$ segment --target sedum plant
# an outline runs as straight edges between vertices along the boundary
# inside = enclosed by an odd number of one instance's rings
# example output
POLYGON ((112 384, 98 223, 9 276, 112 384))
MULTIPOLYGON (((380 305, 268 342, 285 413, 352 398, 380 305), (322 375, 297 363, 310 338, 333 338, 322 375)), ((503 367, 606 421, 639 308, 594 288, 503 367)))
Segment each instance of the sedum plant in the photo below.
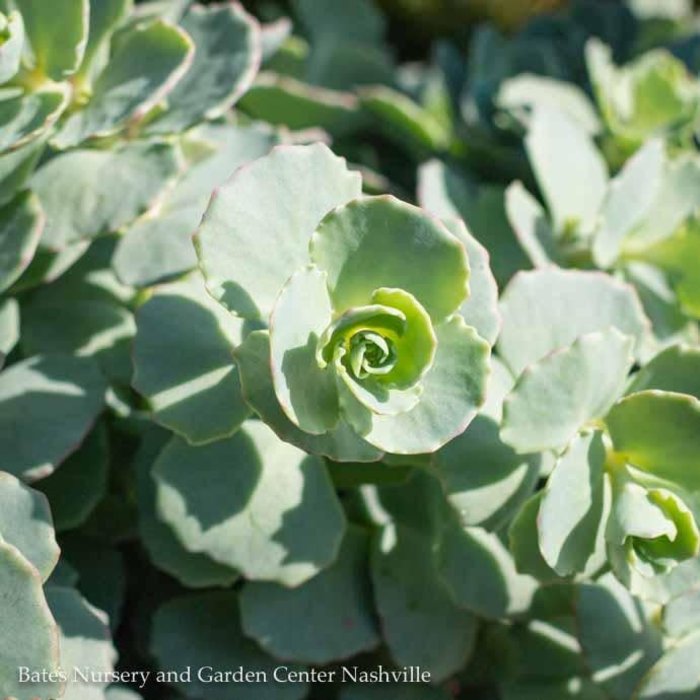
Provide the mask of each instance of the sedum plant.
POLYGON ((697 696, 700 424, 695 118, 694 29, 688 19, 649 19, 649 4, 605 5, 584 0, 536 18, 508 37, 489 24, 432 45, 430 61, 402 63, 417 50, 401 43, 376 2, 250 3, 260 20, 234 2, 200 4, 186 0, 0 0, 0 572, 0 698, 23 700, 255 699, 390 700, 638 700, 697 696), (256 684, 228 672, 239 669, 263 674, 256 684), (69 671, 90 669, 87 681, 69 671))
POLYGON ((361 180, 323 146, 282 147, 241 170, 217 192, 194 239, 208 290, 222 305, 245 319, 269 323, 269 330, 254 333, 242 344, 239 356, 243 392, 254 409, 279 432, 289 420, 308 449, 345 442, 342 457, 349 462, 371 452, 416 454, 434 451, 465 428, 484 399, 490 346, 459 313, 468 300, 469 262, 463 242, 439 221, 390 197, 361 197, 361 180), (270 204, 262 213, 251 198, 257 182, 269 180, 273 172, 278 184, 266 189, 270 204), (270 368, 274 396, 257 398, 262 378, 270 368), (273 262, 269 257, 272 250, 278 251, 273 262))

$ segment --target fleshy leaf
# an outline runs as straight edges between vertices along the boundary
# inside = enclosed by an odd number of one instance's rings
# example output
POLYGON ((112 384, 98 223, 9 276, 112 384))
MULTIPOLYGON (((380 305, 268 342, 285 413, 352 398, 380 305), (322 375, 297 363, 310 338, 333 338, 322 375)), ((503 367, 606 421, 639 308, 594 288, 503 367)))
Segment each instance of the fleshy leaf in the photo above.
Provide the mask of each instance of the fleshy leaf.
POLYGON ((3 40, 0 46, 0 84, 4 84, 16 75, 19 69, 21 56, 25 38, 24 23, 20 12, 14 11, 4 18, 5 23, 3 40))
POLYGON ((83 57, 88 34, 90 5, 89 0, 57 0, 48 4, 42 0, 13 0, 23 17, 27 36, 31 45, 34 67, 38 72, 56 81, 64 80, 77 70, 83 57), (61 18, 61 23, 56 21, 57 16, 61 18))
POLYGON ((347 532, 335 563, 298 588, 288 589, 273 583, 248 583, 242 591, 240 602, 243 629, 247 636, 255 640, 272 656, 298 662, 320 665, 343 659, 373 648, 379 643, 374 614, 368 567, 368 536, 358 528, 351 528, 347 532))
POLYGON ((575 437, 557 463, 548 480, 542 499, 538 517, 539 548, 546 561, 561 577, 583 572, 595 552, 596 542, 602 529, 605 509, 605 492, 604 465, 606 456, 601 434, 596 431, 575 437))
POLYGON ((358 175, 347 170, 344 160, 336 156, 321 143, 310 146, 287 146, 274 148, 270 154, 240 169, 215 195, 195 239, 201 264, 210 293, 230 310, 246 318, 267 318, 281 289, 292 273, 308 263, 308 242, 319 222, 328 211, 360 195, 361 183, 358 175))
POLYGON ((378 611, 382 622, 383 635, 397 665, 416 665, 430 673, 433 682, 443 680, 463 666, 472 653, 476 634, 476 618, 470 613, 457 607, 451 598, 448 589, 438 575, 430 538, 423 533, 402 525, 388 525, 375 536, 371 557, 372 577, 378 611), (416 561, 424 562, 417 568, 416 561))
POLYGON ((133 348, 134 375, 132 386, 150 401, 156 421, 180 435, 193 444, 200 444, 231 435, 249 415, 250 410, 242 398, 238 372, 232 352, 241 339, 242 322, 235 318, 207 295, 200 277, 194 276, 185 280, 159 287, 137 313, 137 332, 133 348))
POLYGON ((700 399, 700 348, 683 345, 676 345, 667 349, 656 356, 636 373, 626 393, 631 394, 648 390, 656 390, 688 394, 700 399))
POLYGON ((42 591, 41 578, 36 570, 15 548, 0 539, 0 596, 6 602, 3 607, 3 633, 0 637, 0 657, 3 661, 0 671, 0 693, 2 697, 29 700, 38 697, 60 697, 64 686, 57 678, 48 683, 19 682, 18 669, 23 666, 33 669, 44 669, 49 673, 59 671, 60 664, 57 628, 42 591))
POLYGON ((194 41, 196 52, 191 66, 167 97, 167 110, 147 130, 160 133, 181 131, 206 118, 211 119, 222 115, 249 87, 256 73, 260 60, 260 30, 258 24, 240 5, 231 3, 210 6, 192 5, 179 24, 194 41))
POLYGON ((47 476, 71 453, 76 450, 103 407, 105 387, 103 378, 94 363, 89 358, 76 358, 63 355, 34 357, 6 368, 0 375, 0 468, 24 479, 34 479, 47 476), (42 440, 36 440, 37 430, 41 430, 42 440))
POLYGON ((100 423, 88 436, 82 445, 55 471, 49 477, 38 482, 37 487, 49 500, 55 527, 59 532, 76 528, 85 522, 107 491, 109 460, 109 448, 106 427, 100 423))
POLYGON ((9 298, 0 302, 0 369, 2 368, 5 358, 14 348, 20 337, 20 321, 19 306, 15 299, 9 298))
POLYGON ((125 18, 132 7, 132 0, 101 0, 90 3, 89 14, 89 29, 83 59, 78 74, 81 78, 94 74, 108 60, 109 46, 109 40, 114 30, 125 18))
POLYGON ((103 72, 97 77, 90 100, 85 108, 74 113, 67 119, 52 141, 57 147, 63 149, 78 145, 88 138, 111 136, 125 128, 130 121, 137 121, 168 94, 187 69, 192 59, 194 51, 193 43, 184 31, 165 22, 156 21, 143 25, 137 25, 118 44, 103 72))
POLYGON ((697 671, 696 660, 700 651, 700 632, 694 631, 675 645, 670 647, 653 667, 648 672, 641 682, 635 694, 635 698, 642 700, 659 700, 663 698, 674 698, 674 700, 691 700, 696 697, 700 688, 700 678, 697 671))
POLYGON ((601 273, 552 268, 517 274, 501 296, 502 329, 498 342, 499 354, 516 376, 528 366, 553 351, 568 346, 579 336, 612 327, 635 339, 634 353, 637 357, 649 332, 649 323, 633 288, 601 273))
POLYGON ((513 519, 508 530, 508 538, 509 548, 512 555, 516 569, 519 573, 529 575, 543 582, 558 581, 558 574, 546 563, 539 546, 539 536, 537 523, 543 492, 539 491, 532 496, 522 507, 518 514, 513 519))
POLYGON ((581 336, 569 347, 552 353, 525 369, 504 405, 504 415, 501 434, 503 441, 522 453, 531 453, 549 449, 562 450, 580 429, 590 422, 603 418, 613 404, 623 393, 627 377, 633 363, 632 348, 635 340, 612 327, 606 330, 581 336))
POLYGON ((310 246, 311 260, 328 275, 328 283, 334 310, 338 312, 369 303, 373 292, 380 287, 398 288, 409 292, 427 310, 434 322, 439 322, 455 311, 468 295, 468 262, 464 247, 442 224, 417 208, 389 196, 359 199, 335 210, 324 219, 312 238, 310 246))
POLYGON ((153 205, 160 194, 177 172, 178 164, 175 148, 165 143, 135 142, 112 151, 75 150, 50 160, 36 172, 31 182, 47 217, 47 223, 42 240, 42 246, 60 251, 70 244, 117 230, 130 223, 153 205))
POLYGON ((246 401, 262 419, 280 438, 310 453, 326 456, 336 461, 349 462, 375 462, 381 459, 383 453, 360 438, 342 417, 334 430, 321 435, 314 435, 300 430, 284 413, 276 396, 272 379, 269 335, 267 331, 253 331, 235 352, 240 372, 243 394, 246 401))
POLYGON ((534 267, 545 267, 557 260, 558 256, 555 237, 545 211, 539 203, 525 188, 519 181, 512 184, 506 191, 506 208, 511 226, 522 248, 528 256, 534 267))
POLYGON ((24 485, 14 477, 4 472, 0 472, 0 537, 6 543, 15 547, 37 570, 43 581, 47 580, 58 560, 59 549, 55 539, 51 514, 48 503, 43 495, 24 485))
POLYGON ((600 267, 609 267, 615 262, 623 245, 624 239, 644 220, 653 204, 661 186, 664 173, 665 157, 664 144, 659 140, 650 141, 628 161, 622 171, 611 181, 600 215, 602 220, 593 240, 593 258, 600 267))
POLYGON ((612 408, 605 421, 611 436, 614 448, 632 465, 657 477, 676 483, 691 492, 700 489, 700 400, 691 396, 654 390, 633 394, 621 400, 612 408))
POLYGON ((432 368, 426 373, 421 383, 423 390, 418 404, 410 411, 396 415, 381 415, 358 411, 346 403, 342 408, 354 428, 362 438, 379 449, 398 454, 417 454, 433 452, 466 429, 485 399, 485 390, 489 369, 490 348, 474 329, 466 325, 460 316, 455 316, 435 327, 437 349, 432 368))
POLYGON ((322 335, 331 322, 332 311, 326 285, 326 274, 313 267, 307 267, 293 275, 281 291, 270 318, 270 337, 272 376, 276 394, 282 408, 289 419, 306 432, 318 435, 335 428, 339 418, 338 397, 335 377, 330 367, 320 367, 317 358, 317 349, 322 335))
POLYGON ((175 437, 161 453, 154 467, 158 514, 174 531, 189 551, 206 553, 214 560, 239 570, 249 579, 275 581, 288 586, 298 586, 334 561, 345 526, 345 519, 327 473, 319 459, 306 455, 296 448, 281 441, 260 421, 249 421, 232 437, 196 448, 175 437))
MULTIPOLYGON (((59 629, 59 639, 61 654, 61 664, 64 669, 89 668, 97 677, 113 673, 116 660, 116 652, 112 644, 106 615, 89 604, 73 589, 49 586, 46 592, 48 602, 59 629)), ((80 700, 99 700, 108 682, 99 680, 82 681, 69 671, 65 697, 80 700)))
POLYGON ((634 691, 640 679, 658 658, 661 653, 661 637, 643 604, 632 596, 615 578, 608 574, 597 583, 588 583, 578 586, 576 600, 577 625, 585 659, 590 669, 599 680, 602 687, 614 700, 626 700, 637 695, 634 691))
POLYGON ((137 220, 121 237, 113 262, 114 267, 121 280, 128 284, 146 286, 192 269, 197 266, 197 258, 192 243, 192 235, 199 225, 209 202, 212 191, 223 185, 235 170, 246 162, 264 155, 279 140, 273 131, 261 126, 235 126, 227 124, 207 124, 189 132, 187 137, 213 151, 200 160, 189 163, 185 172, 173 189, 168 191, 158 207, 137 220))
POLYGON ((156 512, 156 490, 151 471, 151 467, 159 452, 171 437, 167 431, 152 425, 143 435, 141 444, 134 460, 133 467, 136 474, 136 489, 138 505, 138 524, 141 540, 154 565, 172 576, 185 586, 192 588, 207 588, 215 586, 229 586, 237 580, 239 576, 237 571, 214 561, 206 555, 187 551, 169 526, 159 519, 156 512))
POLYGON ((31 93, 6 96, 0 102, 0 126, 2 130, 0 137, 0 152, 13 151, 41 137, 57 120, 67 105, 68 92, 61 84, 56 87, 31 93))
POLYGON ((39 241, 44 225, 44 217, 38 200, 35 195, 26 192, 21 194, 10 203, 0 209, 0 293, 6 289, 15 282, 30 263, 39 241))
MULTIPOLYGON (((237 700, 301 700, 309 690, 306 683, 278 683, 272 679, 280 662, 265 655, 254 643, 244 636, 241 628, 237 593, 230 591, 206 592, 173 598, 158 608, 153 621, 150 650, 162 670, 178 672, 178 677, 189 669, 203 669, 206 674, 210 668, 212 680, 215 671, 238 668, 260 671, 268 682, 203 682, 197 673, 192 673, 189 681, 177 686, 191 697, 207 697, 213 700, 229 700, 234 692, 237 700)), ((298 672, 303 668, 289 663, 287 672, 298 672)))
POLYGON ((465 247, 469 262, 469 295, 459 308, 459 313, 465 320, 467 324, 475 328, 481 337, 493 345, 497 338, 500 331, 501 321, 498 305, 498 287, 490 266, 490 257, 487 250, 469 231, 463 221, 452 219, 448 219, 443 221, 447 228, 465 247))
POLYGON ((459 606, 470 610, 480 616, 491 619, 521 614, 528 609, 537 586, 535 578, 517 573, 511 554, 497 536, 479 527, 462 527, 454 518, 450 516, 440 547, 439 556, 440 560, 439 569, 441 578, 449 588, 452 597, 459 606))
POLYGON ((555 229, 559 235, 572 228, 586 234, 594 225, 609 182, 605 162, 584 130, 563 113, 540 104, 535 107, 525 142, 532 165, 552 217, 555 229), (566 148, 560 147, 563 143, 567 144, 566 148))

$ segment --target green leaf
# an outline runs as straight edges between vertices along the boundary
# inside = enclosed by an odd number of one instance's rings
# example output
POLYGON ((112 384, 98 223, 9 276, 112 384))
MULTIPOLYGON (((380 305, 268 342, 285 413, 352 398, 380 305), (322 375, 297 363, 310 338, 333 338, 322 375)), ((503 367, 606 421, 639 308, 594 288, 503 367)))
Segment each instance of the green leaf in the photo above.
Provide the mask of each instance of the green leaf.
POLYGON ((0 370, 7 355, 12 351, 19 339, 20 335, 20 323, 19 306, 15 299, 10 298, 0 301, 0 370))
POLYGON ((396 142, 400 147, 408 149, 418 155, 446 150, 450 142, 450 134, 440 122, 428 111, 401 92, 385 86, 372 86, 358 88, 361 108, 369 114, 386 137, 396 142))
POLYGON ((517 181, 506 190, 506 207, 508 218, 520 245, 525 252, 535 268, 545 267, 558 259, 557 243, 546 213, 540 204, 525 188, 521 182, 517 181))
POLYGON ((21 14, 16 11, 12 11, 8 16, 3 18, 5 25, 3 31, 3 39, 0 45, 0 84, 6 83, 16 75, 19 69, 21 56, 25 38, 25 34, 24 23, 21 14))
POLYGON ((102 697, 108 683, 92 680, 86 682, 75 678, 71 670, 86 668, 97 676, 113 673, 117 655, 112 643, 105 615, 85 601, 76 590, 50 586, 46 591, 48 603, 58 626, 62 668, 67 669, 68 680, 64 697, 77 700, 97 700, 102 697))
POLYGON ((586 233, 595 225, 608 183, 607 166, 588 134, 565 114, 539 103, 533 111, 530 127, 525 142, 530 161, 552 217, 555 230, 560 234, 572 227, 586 233), (560 146, 564 143, 568 146, 564 149, 560 146))
POLYGON ((0 137, 0 152, 14 151, 39 138, 55 123, 67 105, 68 99, 68 91, 60 85, 55 88, 48 88, 39 92, 24 94, 12 94, 4 97, 0 102, 0 126, 2 130, 0 137))
POLYGON ((60 551, 55 539, 51 514, 47 500, 43 495, 26 486, 8 473, 0 472, 0 537, 4 543, 14 546, 39 573, 44 582, 48 579, 58 560, 60 551))
POLYGON ((88 602, 109 617, 109 627, 114 633, 120 625, 126 594, 126 574, 123 556, 119 550, 102 540, 75 532, 61 537, 62 557, 78 574, 78 583, 77 587, 88 602))
POLYGON ((278 140, 274 132, 259 125, 245 126, 234 126, 227 124, 207 124, 187 133, 196 144, 201 144, 212 151, 200 160, 189 163, 185 173, 172 190, 168 192, 158 207, 137 220, 121 237, 113 262, 116 272, 125 283, 142 287, 197 267, 197 258, 192 243, 192 234, 199 225, 209 202, 212 191, 222 186, 236 169, 248 161, 265 155, 278 140))
POLYGON ((523 73, 502 81, 495 99, 496 106, 513 114, 526 124, 530 121, 529 116, 540 105, 563 112, 566 116, 589 134, 595 136, 600 130, 601 124, 593 105, 585 92, 575 84, 552 78, 529 73, 523 73))
POLYGON ((588 583, 578 586, 576 598, 576 614, 580 640, 586 662, 603 689, 615 700, 627 700, 634 696, 634 689, 641 678, 661 654, 661 637, 643 604, 632 596, 615 578, 608 574, 597 583, 588 583))
POLYGON ((25 479, 35 479, 47 476, 70 454, 78 448, 103 406, 105 388, 104 381, 95 365, 88 358, 77 358, 61 355, 34 357, 6 368, 0 375, 0 469, 25 479), (36 438, 37 426, 41 426, 42 440, 36 438))
POLYGON ((468 609, 482 617, 493 619, 522 614, 530 605, 538 583, 532 577, 520 574, 516 570, 512 556, 498 536, 479 527, 462 527, 452 515, 448 520, 439 551, 439 574, 449 589, 452 598, 460 607, 468 609))
POLYGON ((626 393, 631 394, 649 390, 657 390, 691 395, 700 400, 700 348, 684 345, 674 345, 660 353, 634 375, 626 393))
POLYGON ((338 399, 335 376, 330 366, 322 368, 317 359, 317 349, 322 335, 331 322, 332 310, 327 288, 327 275, 313 267, 308 267, 295 273, 281 291, 270 318, 270 341, 273 383, 278 400, 288 418, 306 432, 319 435, 331 430, 337 425, 339 416, 338 399))
POLYGON ((242 589, 240 602, 243 629, 246 635, 259 643, 262 648, 275 657, 298 662, 321 665, 344 659, 374 648, 379 644, 379 636, 376 628, 368 568, 368 536, 358 528, 352 528, 347 531, 336 562, 299 588, 291 589, 272 583, 249 583, 242 589))
POLYGON ((409 411, 396 415, 362 414, 347 411, 347 404, 342 407, 358 434, 365 440, 379 449, 398 454, 419 454, 433 452, 464 431, 475 416, 478 409, 484 402, 489 366, 490 348, 474 329, 466 325, 460 316, 456 315, 434 328, 437 339, 437 349, 433 365, 423 378, 421 384, 423 391, 417 405, 409 411))
POLYGON ((446 586, 438 575, 430 538, 423 533, 402 525, 388 525, 376 535, 372 550, 371 564, 373 585, 384 638, 395 661, 400 666, 415 665, 430 673, 432 682, 444 680, 464 666, 472 653, 476 635, 476 618, 470 613, 457 607, 453 601, 446 586))
POLYGON ((199 444, 231 436, 251 412, 242 397, 238 371, 233 356, 233 349, 241 341, 242 323, 208 296, 200 277, 194 276, 185 280, 157 288, 150 300, 137 311, 137 332, 133 348, 134 376, 132 386, 150 401, 156 421, 180 435, 193 444, 199 444))
POLYGON ((131 123, 138 122, 151 109, 168 95, 187 70, 193 58, 194 48, 192 41, 183 30, 162 21, 135 26, 126 36, 122 37, 104 70, 96 79, 90 100, 84 109, 74 112, 65 122, 52 141, 57 148, 64 149, 77 145, 91 137, 107 137, 117 134, 131 123))
POLYGON ((520 269, 529 267, 528 259, 514 236, 506 214, 504 191, 501 186, 481 185, 467 178, 463 171, 436 160, 430 160, 420 166, 418 174, 418 199, 421 206, 435 215, 445 219, 462 218, 473 235, 488 251, 491 257, 491 266, 498 284, 503 286, 520 269))
POLYGON ((360 110, 356 97, 350 93, 316 87, 287 76, 281 76, 265 70, 259 74, 255 82, 240 100, 237 106, 251 117, 279 126, 285 126, 292 130, 302 130, 314 128, 320 128, 335 136, 348 135, 357 131, 365 122, 364 114, 360 110))
POLYGON ((456 311, 468 294, 468 262, 464 247, 441 223, 425 215, 421 210, 389 196, 361 198, 335 210, 324 219, 312 238, 310 246, 311 259, 320 269, 328 273, 328 284, 335 312, 368 304, 375 289, 386 287, 402 289, 412 294, 436 323, 456 311))
POLYGON ((360 195, 361 183, 358 174, 347 171, 345 163, 321 143, 310 146, 287 146, 274 148, 270 154, 251 163, 238 171, 217 193, 195 238, 199 259, 211 294, 230 310, 246 318, 267 318, 281 289, 292 273, 308 263, 308 242, 319 222, 328 211, 360 195))
POLYGON ((444 486, 447 497, 459 514, 460 520, 464 525, 480 525, 490 529, 498 529, 510 520, 521 504, 531 493, 539 477, 540 459, 536 456, 521 456, 500 440, 499 431, 501 404, 497 395, 507 393, 512 386, 512 379, 506 369, 494 357, 489 384, 487 403, 472 422, 467 430, 447 444, 433 455, 433 463, 444 486))
POLYGON ((109 59, 109 39, 116 28, 127 16, 129 12, 133 10, 133 0, 101 0, 90 3, 89 14, 89 29, 83 58, 78 74, 81 78, 95 74, 109 59))
POLYGON ((32 174, 45 146, 44 139, 38 138, 31 141, 24 146, 0 156, 0 205, 4 205, 11 201, 23 187, 32 174))
POLYGON ((649 332, 649 323, 633 288, 599 272, 578 271, 549 268, 530 272, 522 272, 515 276, 501 296, 501 310, 503 324, 497 347, 500 355, 516 376, 527 367, 553 351, 568 346, 581 335, 603 330, 611 326, 635 339, 634 357, 638 357, 649 332))
POLYGON ((513 557, 516 569, 519 573, 528 575, 547 583, 559 580, 558 575, 549 565, 544 558, 539 546, 538 519, 543 494, 540 490, 532 496, 522 507, 520 511, 513 519, 508 530, 508 542, 510 551, 513 557))
POLYGON ((382 458, 382 452, 361 439, 342 417, 335 429, 322 435, 314 435, 300 430, 284 413, 277 398, 272 380, 270 342, 268 331, 256 331, 249 334, 245 340, 235 351, 241 377, 242 390, 245 400, 262 419, 282 439, 310 453, 326 456, 336 461, 347 462, 375 462, 382 458))
MULTIPOLYGON (((307 695, 308 687, 306 683, 281 683, 274 680, 275 669, 279 667, 279 662, 267 656, 251 641, 244 636, 241 629, 237 594, 233 591, 200 593, 174 598, 161 606, 155 614, 151 637, 151 651, 161 669, 181 674, 191 669, 191 680, 176 684, 178 688, 185 691, 191 697, 206 697, 215 700, 229 700, 234 692, 237 700, 299 700, 307 695), (260 672, 252 681, 236 680, 213 682, 200 679, 196 669, 211 670, 212 678, 215 671, 236 670, 260 672)), ((303 668, 289 663, 288 672, 298 672, 303 668)))
POLYGON ((249 421, 233 437, 196 448, 175 437, 160 455, 154 467, 157 493, 157 506, 160 519, 169 524, 189 551, 206 553, 214 560, 241 571, 248 579, 274 581, 290 586, 300 585, 326 567, 335 559, 345 525, 345 518, 322 462, 281 441, 260 421, 249 421))
POLYGON ((175 149, 167 143, 134 142, 111 151, 75 150, 52 159, 36 171, 31 184, 39 199, 47 217, 47 223, 41 245, 54 250, 63 250, 68 245, 121 229, 151 207, 175 175, 179 166, 175 149))
POLYGON ((613 404, 623 394, 628 374, 633 364, 632 349, 635 340, 613 328, 580 336, 570 347, 553 352, 524 370, 513 390, 505 401, 501 434, 502 440, 520 453, 531 453, 551 449, 559 451, 567 445, 581 428, 603 418, 613 404))
POLYGON ((469 295, 459 308, 459 313, 465 320, 467 324, 475 328, 481 337, 485 339, 491 346, 495 343, 500 331, 501 321, 498 305, 498 287, 490 266, 490 257, 487 250, 469 231, 461 220, 444 220, 445 227, 465 246, 469 263, 469 295))
POLYGON ((205 119, 211 119, 223 115, 249 87, 258 69, 260 58, 260 25, 240 6, 233 3, 205 7, 198 5, 191 6, 179 24, 193 40, 196 50, 192 64, 167 97, 167 111, 146 129, 160 133, 181 131, 205 119))
POLYGON ((13 0, 23 17, 27 36, 31 45, 34 68, 40 73, 56 81, 63 80, 76 72, 82 60, 88 35, 90 5, 89 0, 61 0, 48 4, 40 0, 13 0), (57 17, 61 18, 60 22, 55 21, 57 17))
POLYGON ((548 480, 542 499, 537 522, 540 550, 547 563, 562 577, 583 572, 590 564, 604 526, 604 515, 606 511, 606 486, 604 478, 604 470, 606 455, 601 432, 589 432, 575 437, 559 459, 548 480))
POLYGON ((683 594, 670 600, 663 610, 663 627, 666 634, 676 639, 681 639, 681 638, 697 629, 700 622, 700 592, 696 589, 692 589, 683 594))
POLYGON ((700 400, 691 396, 655 390, 650 390, 633 394, 619 401, 608 414, 606 422, 615 449, 626 461, 645 472, 677 484, 691 492, 700 488, 700 400))
POLYGON ((57 680, 44 683, 20 682, 18 670, 22 666, 38 670, 45 669, 47 673, 58 672, 60 660, 57 629, 42 590, 41 579, 37 571, 12 545, 0 540, 0 595, 6 603, 3 607, 3 632, 0 636, 0 657, 3 661, 0 671, 0 696, 21 700, 30 700, 37 697, 61 697, 63 685, 57 680))
POLYGON ((662 142, 657 139, 650 141, 627 162, 622 170, 611 182, 600 214, 601 220, 593 242, 593 258, 600 267, 610 267, 617 259, 623 246, 625 238, 631 234, 644 220, 648 216, 662 184, 665 162, 665 150, 662 142))
POLYGON ((692 700, 696 697, 700 688, 700 675, 697 670, 696 660, 700 649, 700 632, 695 631, 668 649, 642 680, 634 695, 635 700, 661 700, 665 699, 682 700, 692 700))
POLYGON ((239 576, 237 571, 214 561, 206 555, 187 551, 178 539, 172 529, 158 518, 156 511, 156 488, 151 472, 151 468, 160 451, 170 438, 170 433, 152 424, 143 434, 141 443, 134 459, 133 467, 136 475, 136 491, 138 506, 138 527, 141 540, 151 560, 156 567, 172 576, 185 586, 192 588, 207 588, 215 586, 228 587, 237 580, 239 576))
POLYGON ((0 209, 0 293, 6 289, 15 282, 31 262, 44 226, 44 217, 38 199, 28 191, 21 194, 8 204, 0 209))
POLYGON ((56 530, 60 532, 78 527, 86 521, 106 492, 109 466, 109 448, 106 428, 101 422, 88 436, 80 447, 49 477, 38 482, 37 488, 48 497, 56 530))

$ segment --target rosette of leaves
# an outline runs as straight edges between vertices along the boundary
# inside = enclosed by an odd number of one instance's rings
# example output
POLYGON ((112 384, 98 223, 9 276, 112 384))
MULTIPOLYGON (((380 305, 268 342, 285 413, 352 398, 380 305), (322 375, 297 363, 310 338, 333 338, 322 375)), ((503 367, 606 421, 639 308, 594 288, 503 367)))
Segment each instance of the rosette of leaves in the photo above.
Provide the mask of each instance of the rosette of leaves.
POLYGON ((591 40, 586 47, 586 60, 594 92, 609 138, 606 150, 613 163, 618 164, 633 153, 649 138, 660 137, 677 149, 692 148, 694 134, 698 123, 700 103, 700 85, 682 61, 663 49, 649 51, 622 67, 615 66, 610 48, 598 40, 591 40))
POLYGON ((539 105, 534 111, 524 144, 547 209, 518 182, 512 184, 506 194, 506 209, 511 226, 522 249, 535 267, 544 267, 553 263, 573 267, 597 267, 615 272, 634 284, 653 323, 655 336, 663 345, 679 340, 698 342, 697 276, 691 268, 697 252, 695 213, 698 204, 697 186, 700 176, 700 162, 695 154, 688 152, 671 157, 660 139, 651 139, 628 161, 617 175, 610 177, 604 159, 583 127, 560 111, 539 105), (557 146, 563 139, 568 143, 566 154, 557 146), (575 181, 576 196, 572 196, 572 177, 575 181))
POLYGON ((469 264, 465 245, 446 226, 419 209, 389 197, 361 197, 360 176, 347 170, 344 162, 321 144, 305 147, 276 147, 270 154, 242 168, 216 194, 194 239, 209 293, 230 312, 267 328, 250 333, 236 352, 244 396, 251 407, 283 437, 309 450, 344 460, 377 460, 383 452, 410 454, 431 452, 465 429, 483 401, 489 361, 489 345, 460 313, 468 299, 469 264))
POLYGON ((593 575, 608 562, 622 582, 636 592, 645 592, 655 584, 648 582, 700 553, 697 506, 694 496, 698 481, 697 439, 700 416, 696 375, 700 353, 692 347, 673 346, 653 359, 628 381, 629 374, 640 351, 647 324, 633 289, 598 274, 551 269, 517 275, 502 297, 504 325, 497 348, 517 378, 504 404, 501 439, 520 453, 551 452, 555 463, 544 490, 532 497, 510 528, 517 561, 525 571, 547 578, 593 575), (556 296, 542 306, 526 331, 520 316, 535 290, 546 285, 556 296), (527 552, 522 546, 536 532, 539 550, 527 552), (598 310, 595 316, 585 309, 590 303, 598 310))

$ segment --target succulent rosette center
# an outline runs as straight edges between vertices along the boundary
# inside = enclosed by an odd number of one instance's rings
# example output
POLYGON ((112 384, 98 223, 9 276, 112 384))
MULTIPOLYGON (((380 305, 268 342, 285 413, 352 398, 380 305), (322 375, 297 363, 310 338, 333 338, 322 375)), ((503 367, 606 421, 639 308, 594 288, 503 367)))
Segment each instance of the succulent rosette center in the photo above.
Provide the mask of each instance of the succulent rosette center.
POLYGON ((677 564, 697 555, 700 550, 700 536, 693 512, 681 497, 668 489, 660 487, 647 487, 629 480, 621 487, 616 495, 609 530, 609 539, 615 551, 611 552, 613 559, 645 577, 650 577, 668 572, 677 564))

